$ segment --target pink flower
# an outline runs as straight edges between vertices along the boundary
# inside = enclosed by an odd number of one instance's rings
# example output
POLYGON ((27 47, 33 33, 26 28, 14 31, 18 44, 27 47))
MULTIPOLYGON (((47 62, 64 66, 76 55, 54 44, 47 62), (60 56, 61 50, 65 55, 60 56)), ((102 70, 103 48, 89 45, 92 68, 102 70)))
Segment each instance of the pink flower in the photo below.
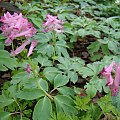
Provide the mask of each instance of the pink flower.
POLYGON ((113 79, 111 74, 113 69, 113 65, 116 63, 112 62, 109 66, 104 68, 102 72, 102 74, 105 78, 106 76, 107 82, 107 84, 108 86, 113 84, 113 79))
POLYGON ((115 96, 117 95, 119 91, 120 77, 120 64, 116 64, 115 62, 112 62, 109 66, 104 68, 101 73, 106 79, 107 80, 107 84, 111 90, 112 91, 112 95, 115 96), (115 73, 115 77, 113 79, 112 73, 115 73))
POLYGON ((29 49, 29 51, 27 57, 29 57, 31 55, 34 48, 37 44, 38 43, 35 39, 34 42, 33 40, 29 49))
POLYGON ((46 22, 43 23, 43 25, 44 29, 41 31, 46 32, 53 31, 53 30, 57 32, 58 33, 64 32, 63 31, 63 22, 62 21, 57 19, 57 16, 53 16, 48 14, 46 17, 46 22))
POLYGON ((5 42, 6 44, 10 44, 14 41, 13 40, 19 37, 24 36, 25 38, 29 38, 33 36, 37 31, 36 30, 30 22, 29 23, 27 19, 22 17, 22 13, 19 14, 15 13, 12 15, 8 12, 5 14, 3 14, 5 15, 1 17, 0 21, 4 23, 3 24, 0 28, 1 31, 2 29, 3 35, 7 37, 7 40, 5 42))
POLYGON ((25 69, 25 70, 29 75, 31 72, 31 68, 29 64, 28 63, 25 69))
POLYGON ((19 47, 14 51, 11 52, 11 55, 14 56, 18 55, 20 53, 25 49, 26 45, 30 44, 30 40, 25 41, 20 47, 19 47))
POLYGON ((114 81, 113 86, 114 86, 112 90, 112 94, 113 96, 117 95, 117 94, 119 91, 120 77, 120 64, 116 66, 115 80, 114 81))
POLYGON ((19 47, 15 50, 11 52, 11 56, 15 56, 22 52, 29 43, 30 45, 30 41, 31 43, 27 57, 29 57, 31 55, 34 48, 37 44, 38 42, 35 40, 32 41, 28 40, 26 41, 19 47))

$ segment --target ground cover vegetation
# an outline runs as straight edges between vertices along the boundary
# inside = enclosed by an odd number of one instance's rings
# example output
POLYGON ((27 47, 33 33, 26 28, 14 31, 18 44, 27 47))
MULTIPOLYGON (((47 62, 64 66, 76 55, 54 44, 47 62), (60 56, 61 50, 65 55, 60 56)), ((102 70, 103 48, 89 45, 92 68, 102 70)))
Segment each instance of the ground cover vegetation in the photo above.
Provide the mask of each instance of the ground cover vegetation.
POLYGON ((0 22, 0 120, 120 120, 120 94, 119 90, 120 80, 120 0, 51 0, 15 0, 7 1, 3 0, 0 4, 1 15, 0 22))

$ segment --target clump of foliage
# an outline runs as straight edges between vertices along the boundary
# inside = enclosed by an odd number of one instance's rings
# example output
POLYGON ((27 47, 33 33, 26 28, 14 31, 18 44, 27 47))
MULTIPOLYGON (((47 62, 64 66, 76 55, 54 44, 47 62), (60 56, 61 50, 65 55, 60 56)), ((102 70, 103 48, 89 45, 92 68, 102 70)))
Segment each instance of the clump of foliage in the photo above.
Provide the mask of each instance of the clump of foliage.
POLYGON ((0 80, 4 81, 2 86, 1 84, 0 107, 0 119, 3 120, 18 120, 16 119, 25 120, 98 120, 106 119, 111 120, 120 120, 120 94, 119 90, 120 78, 120 47, 120 15, 119 17, 120 9, 119 10, 120 5, 118 1, 109 1, 89 0, 43 0, 40 2, 36 0, 26 1, 14 1, 14 0, 9 3, 5 2, 0 3, 0 6, 4 7, 1 13, 2 15, 1 20, 0 49, 0 80), (12 12, 7 8, 12 7, 12 12), (3 77, 7 75, 10 77, 3 77))

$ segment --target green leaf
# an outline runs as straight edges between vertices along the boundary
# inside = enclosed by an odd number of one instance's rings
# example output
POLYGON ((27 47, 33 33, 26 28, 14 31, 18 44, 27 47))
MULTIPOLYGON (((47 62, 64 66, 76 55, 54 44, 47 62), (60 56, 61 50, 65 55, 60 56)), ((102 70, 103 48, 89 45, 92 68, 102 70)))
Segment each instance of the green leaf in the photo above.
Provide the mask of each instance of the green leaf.
POLYGON ((54 79, 54 88, 55 88, 66 85, 69 81, 69 78, 67 76, 60 74, 56 75, 56 77, 54 79))
POLYGON ((8 68, 12 69, 13 71, 16 66, 17 68, 17 62, 15 58, 11 58, 9 53, 8 52, 4 50, 0 50, 0 69, 1 71, 5 71, 9 69, 8 68), (9 62, 8 63, 8 61, 9 61, 9 62))
POLYGON ((108 46, 109 45, 103 44, 101 45, 102 51, 105 55, 109 55, 110 53, 108 47, 108 46))
POLYGON ((87 35, 92 35, 96 37, 96 38, 100 38, 100 32, 98 31, 91 30, 87 32, 87 35))
POLYGON ((0 120, 8 120, 11 114, 12 113, 6 112, 0 112, 0 120))
POLYGON ((118 43, 114 41, 110 41, 109 40, 108 45, 109 50, 114 51, 112 52, 118 53, 118 43))
POLYGON ((115 107, 120 111, 120 90, 117 96, 112 96, 112 102, 115 107))
POLYGON ((4 50, 4 44, 1 40, 0 43, 0 50, 4 50))
POLYGON ((43 72, 46 78, 52 83, 54 79, 57 74, 61 73, 57 68, 53 67, 46 67, 43 72))
POLYGON ((75 94, 74 90, 73 89, 69 87, 64 86, 56 89, 61 93, 61 94, 66 95, 74 96, 75 94))
POLYGON ((60 58, 62 55, 67 58, 69 57, 69 55, 66 48, 68 48, 68 46, 67 46, 65 41, 61 40, 63 41, 57 41, 56 44, 56 53, 60 58))
POLYGON ((39 43, 45 43, 49 41, 50 41, 50 39, 48 35, 43 33, 37 33, 34 37, 34 39, 38 40, 39 43))
POLYGON ((95 75, 94 71, 91 69, 87 67, 81 67, 80 71, 79 69, 79 74, 82 74, 82 77, 85 78, 88 76, 92 76, 95 75))
POLYGON ((34 109, 33 116, 33 120, 49 120, 50 119, 50 115, 52 111, 52 105, 50 100, 48 99, 50 98, 45 97, 41 99, 40 99, 37 103, 34 109))
POLYGON ((39 55, 37 59, 37 60, 41 65, 42 66, 52 66, 52 61, 48 60, 48 57, 39 55))
POLYGON ((112 104, 111 97, 109 95, 105 95, 105 96, 100 98, 97 103, 98 103, 98 104, 102 110, 104 112, 102 113, 107 113, 113 110, 114 108, 114 106, 112 104))
POLYGON ((59 69, 66 70, 68 71, 70 69, 71 63, 69 59, 61 57, 59 57, 58 60, 61 64, 58 64, 59 69))
POLYGON ((46 91, 48 91, 48 85, 47 81, 42 79, 41 77, 38 81, 41 87, 46 91))
POLYGON ((74 108, 74 104, 73 100, 69 97, 64 95, 58 95, 54 97, 57 111, 60 112, 64 112, 66 114, 77 114, 77 110, 74 108))
POLYGON ((100 44, 97 40, 96 42, 91 42, 93 43, 88 46, 89 52, 92 56, 96 51, 97 53, 100 48, 100 44))
POLYGON ((39 89, 23 89, 22 91, 18 91, 17 98, 25 99, 28 100, 32 100, 36 99, 45 95, 43 91, 39 89))
POLYGON ((24 71, 25 72, 19 72, 13 76, 12 75, 12 79, 11 83, 14 84, 14 85, 19 83, 22 82, 24 83, 29 80, 28 73, 24 71))
POLYGON ((96 95, 97 91, 97 90, 94 85, 86 83, 88 84, 84 86, 86 87, 84 88, 88 88, 86 90, 87 95, 91 97, 92 98, 96 95))
POLYGON ((10 98, 8 98, 4 96, 1 95, 0 98, 0 108, 2 108, 9 105, 14 102, 14 100, 10 98))
POLYGON ((86 32, 85 29, 79 29, 78 31, 78 35, 82 37, 82 38, 86 36, 86 32))
POLYGON ((78 76, 76 72, 70 71, 69 70, 68 75, 69 77, 71 82, 73 82, 75 84, 77 82, 78 78, 78 76))
POLYGON ((82 110, 87 111, 89 108, 89 104, 91 100, 89 96, 84 97, 76 96, 75 99, 75 101, 74 101, 76 105, 76 107, 78 110, 82 110))
POLYGON ((36 48, 37 52, 42 54, 43 55, 48 55, 50 58, 52 56, 54 52, 54 48, 53 45, 52 45, 45 43, 40 43, 42 44, 38 44, 36 48))

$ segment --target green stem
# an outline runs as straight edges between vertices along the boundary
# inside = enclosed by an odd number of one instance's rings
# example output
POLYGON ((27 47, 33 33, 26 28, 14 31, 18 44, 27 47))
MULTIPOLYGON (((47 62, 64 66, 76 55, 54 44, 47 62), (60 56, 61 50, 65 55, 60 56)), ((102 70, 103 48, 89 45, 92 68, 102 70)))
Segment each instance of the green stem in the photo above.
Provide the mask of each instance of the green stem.
POLYGON ((40 84, 38 80, 38 86, 45 94, 45 95, 53 101, 54 100, 52 96, 45 91, 40 84))
POLYGON ((15 98, 14 99, 20 111, 20 120, 22 120, 22 110, 19 104, 15 98))
POLYGON ((14 52, 14 45, 12 41, 12 49, 14 52))
POLYGON ((53 62, 54 64, 54 58, 56 55, 56 33, 57 32, 53 31, 53 38, 54 50, 53 62))

